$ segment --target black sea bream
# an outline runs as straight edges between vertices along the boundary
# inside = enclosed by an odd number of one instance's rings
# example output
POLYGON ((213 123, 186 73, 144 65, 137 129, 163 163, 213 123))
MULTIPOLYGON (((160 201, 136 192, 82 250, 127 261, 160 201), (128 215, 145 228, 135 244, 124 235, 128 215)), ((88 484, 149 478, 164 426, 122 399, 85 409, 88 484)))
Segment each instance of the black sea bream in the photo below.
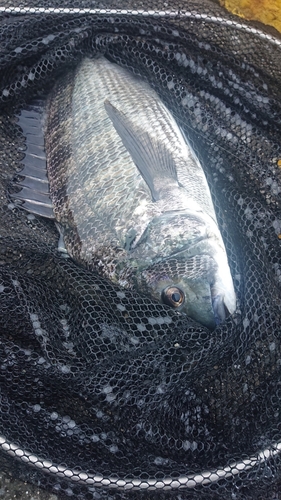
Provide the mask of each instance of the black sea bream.
MULTIPOLYGON (((183 312, 210 328, 224 320, 226 314, 235 312, 236 301, 225 249, 219 229, 208 185, 202 168, 174 119, 153 89, 126 70, 101 57, 96 59, 84 59, 78 67, 59 80, 48 98, 41 122, 36 114, 36 106, 22 112, 19 122, 27 138, 27 150, 24 162, 25 188, 16 196, 25 200, 25 208, 43 215, 54 216, 60 229, 66 250, 71 257, 123 287, 136 289, 183 312), (51 204, 43 193, 44 189, 35 185, 41 174, 36 175, 36 159, 28 142, 32 143, 32 127, 36 137, 39 121, 44 131, 45 147, 51 204)), ((39 164, 46 160, 37 152, 39 164)))

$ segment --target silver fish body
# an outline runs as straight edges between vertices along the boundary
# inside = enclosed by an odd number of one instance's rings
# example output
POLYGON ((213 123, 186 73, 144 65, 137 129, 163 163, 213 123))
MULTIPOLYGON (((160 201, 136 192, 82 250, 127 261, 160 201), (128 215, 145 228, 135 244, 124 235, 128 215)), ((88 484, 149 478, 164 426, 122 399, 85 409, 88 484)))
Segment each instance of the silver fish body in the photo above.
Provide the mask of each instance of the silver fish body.
POLYGON ((139 290, 187 314, 211 329, 225 318, 225 310, 233 314, 236 305, 234 289, 225 249, 218 226, 209 188, 203 170, 172 116, 152 88, 126 70, 101 57, 96 59, 84 59, 75 71, 58 81, 49 98, 46 112, 45 145, 50 192, 55 217, 61 228, 67 252, 76 260, 85 264, 121 286, 139 290))

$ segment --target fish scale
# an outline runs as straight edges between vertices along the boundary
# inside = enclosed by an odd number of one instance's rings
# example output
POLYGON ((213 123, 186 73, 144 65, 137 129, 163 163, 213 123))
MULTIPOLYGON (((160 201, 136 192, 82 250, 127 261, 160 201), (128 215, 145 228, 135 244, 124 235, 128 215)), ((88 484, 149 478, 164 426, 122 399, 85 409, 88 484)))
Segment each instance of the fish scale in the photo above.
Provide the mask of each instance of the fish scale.
MULTIPOLYGON (((233 313, 236 305, 235 294, 223 241, 219 231, 211 196, 204 172, 187 141, 170 113, 150 86, 124 69, 102 57, 92 59, 86 58, 55 85, 44 107, 46 159, 53 213, 62 237, 58 245, 77 261, 89 268, 98 270, 101 275, 126 288, 135 288, 153 298, 187 314, 210 328, 223 321, 228 313, 233 313)), ((36 213, 40 213, 40 195, 46 215, 46 176, 40 188, 40 178, 35 180, 28 173, 28 164, 26 164, 27 176, 22 184, 21 199, 28 198, 28 210, 36 191, 36 213)), ((22 115, 19 122, 25 132, 26 125, 22 115)), ((32 134, 27 146, 32 155, 32 134)))

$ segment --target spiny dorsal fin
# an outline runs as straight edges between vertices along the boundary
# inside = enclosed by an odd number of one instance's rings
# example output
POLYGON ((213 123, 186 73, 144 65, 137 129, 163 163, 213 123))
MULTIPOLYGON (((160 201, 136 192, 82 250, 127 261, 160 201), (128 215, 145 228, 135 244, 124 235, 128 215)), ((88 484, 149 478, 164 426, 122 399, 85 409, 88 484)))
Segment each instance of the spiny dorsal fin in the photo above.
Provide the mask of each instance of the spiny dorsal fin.
POLYGON ((14 182, 13 187, 22 188, 18 193, 10 193, 11 198, 23 208, 28 211, 41 216, 54 219, 53 206, 50 198, 49 189, 49 184, 47 176, 47 170, 46 157, 44 147, 44 120, 45 100, 38 100, 32 102, 23 109, 18 117, 18 124, 21 128, 25 137, 25 146, 26 144, 25 156, 22 162, 24 166, 23 170, 17 174, 24 180, 14 182))

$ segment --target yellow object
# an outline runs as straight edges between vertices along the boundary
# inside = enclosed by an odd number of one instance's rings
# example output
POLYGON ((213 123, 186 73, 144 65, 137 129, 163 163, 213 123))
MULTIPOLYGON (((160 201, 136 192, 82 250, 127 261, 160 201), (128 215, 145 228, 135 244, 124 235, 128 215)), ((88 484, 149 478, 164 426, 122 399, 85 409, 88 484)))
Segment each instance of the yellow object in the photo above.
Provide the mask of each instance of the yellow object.
POLYGON ((232 13, 241 17, 248 20, 255 20, 270 25, 274 27, 281 33, 281 0, 219 0, 221 5, 232 13))

